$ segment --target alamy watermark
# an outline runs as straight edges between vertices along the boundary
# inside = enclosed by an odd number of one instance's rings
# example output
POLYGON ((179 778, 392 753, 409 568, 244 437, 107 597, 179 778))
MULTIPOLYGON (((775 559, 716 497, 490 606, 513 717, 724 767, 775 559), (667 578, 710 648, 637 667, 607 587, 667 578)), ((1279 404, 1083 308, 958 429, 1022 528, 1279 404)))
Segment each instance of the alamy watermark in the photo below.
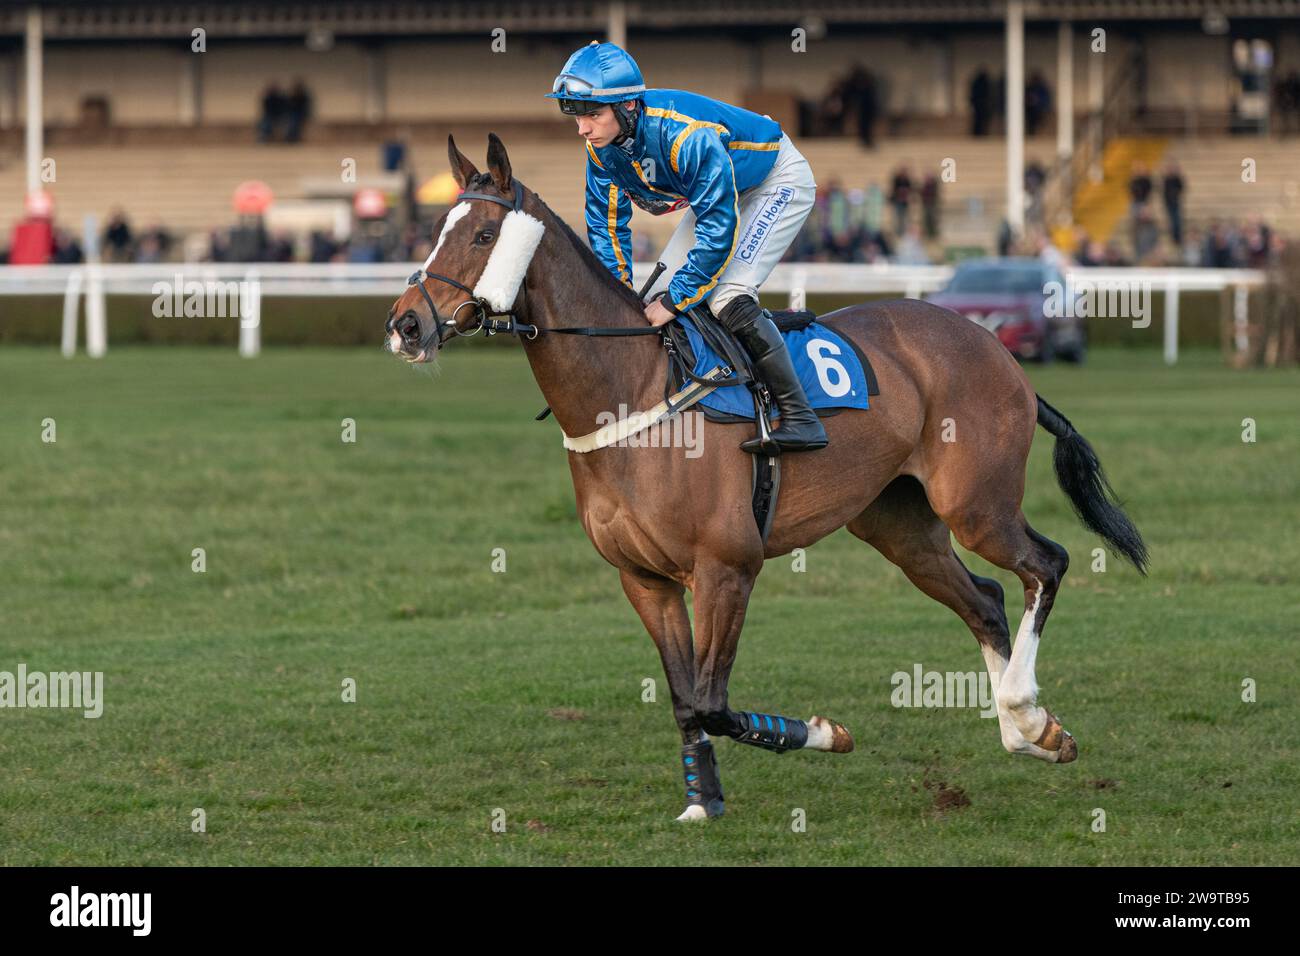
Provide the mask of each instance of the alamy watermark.
POLYGON ((19 664, 16 672, 0 671, 0 708, 69 708, 82 709, 84 718, 99 718, 103 712, 103 672, 28 672, 26 664, 19 664))
MULTIPOLYGON (((699 458, 703 453, 704 417, 700 411, 685 411, 662 419, 640 428, 610 444, 614 447, 649 448, 683 448, 687 459, 699 458)), ((595 417, 598 428, 611 427, 625 419, 633 419, 636 425, 649 414, 645 412, 630 413, 627 405, 621 402, 617 412, 601 412, 595 417)))
POLYGON ((920 663, 915 663, 912 673, 897 671, 891 677, 892 690, 890 700, 893 707, 955 708, 980 707, 980 717, 989 718, 996 717, 995 688, 987 671, 949 672, 925 671, 920 663))
POLYGON ((176 273, 171 281, 157 281, 150 287, 153 294, 152 313, 157 318, 231 318, 239 316, 241 328, 255 328, 259 323, 260 282, 256 279, 235 281, 203 280, 185 280, 181 273, 176 273))
POLYGON ((1145 329, 1151 325, 1152 282, 1145 280, 1124 280, 1120 281, 1077 279, 1070 275, 1064 283, 1053 280, 1044 284, 1043 291, 1045 298, 1043 305, 1044 316, 1048 318, 1110 318, 1131 319, 1133 328, 1145 329))

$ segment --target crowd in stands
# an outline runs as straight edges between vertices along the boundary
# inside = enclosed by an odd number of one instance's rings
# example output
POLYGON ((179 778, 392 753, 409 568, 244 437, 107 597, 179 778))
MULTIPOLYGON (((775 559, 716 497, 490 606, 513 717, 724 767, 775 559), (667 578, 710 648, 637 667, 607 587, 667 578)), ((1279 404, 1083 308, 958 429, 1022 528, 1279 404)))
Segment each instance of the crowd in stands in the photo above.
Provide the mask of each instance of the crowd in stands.
POLYGON ((892 174, 888 194, 875 182, 864 188, 845 188, 838 179, 833 179, 824 187, 819 187, 814 209, 785 257, 786 261, 870 263, 890 261, 924 265, 932 260, 926 245, 937 242, 940 232, 940 179, 933 172, 917 180, 907 165, 901 165, 892 174))
POLYGON ((272 82, 264 91, 261 102, 261 113, 257 128, 259 142, 266 143, 278 140, 288 143, 300 143, 303 127, 312 114, 312 98, 302 79, 296 79, 286 93, 278 83, 272 82))
POLYGON ((811 115, 804 118, 800 132, 802 135, 837 136, 845 135, 847 126, 851 124, 860 142, 867 147, 874 147, 875 128, 883 98, 883 81, 860 63, 845 76, 833 82, 829 91, 822 99, 811 106, 811 115))
MULTIPOLYGON (((1005 75, 992 76, 986 66, 980 66, 970 82, 967 99, 970 110, 972 137, 984 137, 990 135, 995 117, 1005 119, 1006 94, 1005 75)), ((1024 113, 1025 131, 1027 135, 1036 135, 1051 114, 1052 108, 1052 93, 1041 72, 1034 71, 1025 82, 1025 104, 1024 113)))

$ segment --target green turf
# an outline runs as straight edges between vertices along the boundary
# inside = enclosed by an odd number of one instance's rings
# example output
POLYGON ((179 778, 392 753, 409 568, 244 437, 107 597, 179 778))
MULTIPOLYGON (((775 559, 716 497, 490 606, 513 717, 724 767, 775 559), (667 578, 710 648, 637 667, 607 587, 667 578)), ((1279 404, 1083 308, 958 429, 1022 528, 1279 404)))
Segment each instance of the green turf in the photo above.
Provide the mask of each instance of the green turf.
POLYGON ((654 647, 578 523, 557 425, 530 420, 542 403, 519 352, 452 349, 437 376, 419 374, 375 350, 271 350, 251 361, 227 349, 115 348, 104 361, 62 360, 53 349, 4 348, 0 362, 0 669, 104 671, 106 709, 97 721, 66 710, 0 710, 0 864, 611 864, 1292 864, 1300 841, 1296 647, 1300 557, 1300 374, 1231 371, 1193 351, 1172 371, 1152 352, 1095 351, 1086 369, 1030 370, 1038 388, 1093 442, 1153 551, 1149 580, 1111 558, 1104 574, 1089 570, 1095 541, 1077 524, 1050 474, 1050 436, 1038 433, 1024 508, 1036 527, 1070 549, 1074 561, 1039 652, 1041 698, 1079 739, 1079 761, 1055 767, 1004 753, 994 722, 969 709, 893 709, 889 676, 900 669, 977 670, 983 663, 970 632, 870 549, 842 531, 809 549, 807 574, 777 558, 760 577, 731 687, 732 704, 800 716, 821 712, 846 722, 858 740, 855 754, 771 754, 719 741, 728 815, 707 825, 682 826, 677 734, 654 647), (357 443, 340 442, 342 418, 357 420, 357 443), (1244 417, 1257 420, 1258 442, 1240 441, 1244 417), (207 811, 207 833, 190 832, 194 807, 207 811), (206 548, 207 573, 191 572, 193 548, 206 548), (506 549, 507 573, 491 573, 493 548, 506 549), (1242 703, 1241 681, 1258 681, 1258 702, 1242 703), (646 677, 658 681, 658 703, 640 701, 646 677), (358 702, 341 702, 341 681, 356 679, 358 702), (39 440, 45 417, 56 419, 57 443, 39 440), (1091 832, 1094 807, 1107 813, 1106 833, 1091 832), (505 811, 506 833, 491 831, 494 809, 505 811), (806 833, 791 830, 794 810, 806 811, 806 833), (937 797, 960 787, 970 804, 937 797))

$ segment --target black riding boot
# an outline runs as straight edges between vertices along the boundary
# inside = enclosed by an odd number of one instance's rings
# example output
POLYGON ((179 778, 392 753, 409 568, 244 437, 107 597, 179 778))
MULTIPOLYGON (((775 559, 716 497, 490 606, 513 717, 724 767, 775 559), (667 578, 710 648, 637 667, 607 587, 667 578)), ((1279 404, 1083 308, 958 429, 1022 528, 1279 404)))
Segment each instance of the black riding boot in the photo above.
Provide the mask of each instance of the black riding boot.
MULTIPOLYGON (((827 435, 819 419, 810 406, 796 374, 783 338, 769 314, 760 307, 757 301, 746 295, 738 295, 717 315, 722 324, 737 337, 755 363, 779 410, 779 426, 771 436, 782 451, 793 452, 823 448, 828 444, 827 435)), ((741 444, 742 450, 752 453, 766 452, 757 436, 741 444)))

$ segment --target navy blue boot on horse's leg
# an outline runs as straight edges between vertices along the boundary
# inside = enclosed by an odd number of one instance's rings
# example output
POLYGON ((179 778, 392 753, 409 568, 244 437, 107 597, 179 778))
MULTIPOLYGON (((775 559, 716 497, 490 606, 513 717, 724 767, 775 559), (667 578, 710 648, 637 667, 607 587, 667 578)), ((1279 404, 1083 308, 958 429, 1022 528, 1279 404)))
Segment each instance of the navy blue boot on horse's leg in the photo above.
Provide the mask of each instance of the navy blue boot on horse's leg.
POLYGON ((711 734, 729 736, 738 743, 754 746, 777 753, 804 748, 829 752, 846 753, 854 749, 853 737, 843 725, 835 721, 815 716, 808 721, 772 714, 727 710, 712 712, 702 717, 702 726, 711 734))
POLYGON ((706 738, 695 743, 684 745, 682 749, 682 762, 686 789, 687 807, 677 820, 702 819, 724 815, 724 798, 712 742, 706 738))

